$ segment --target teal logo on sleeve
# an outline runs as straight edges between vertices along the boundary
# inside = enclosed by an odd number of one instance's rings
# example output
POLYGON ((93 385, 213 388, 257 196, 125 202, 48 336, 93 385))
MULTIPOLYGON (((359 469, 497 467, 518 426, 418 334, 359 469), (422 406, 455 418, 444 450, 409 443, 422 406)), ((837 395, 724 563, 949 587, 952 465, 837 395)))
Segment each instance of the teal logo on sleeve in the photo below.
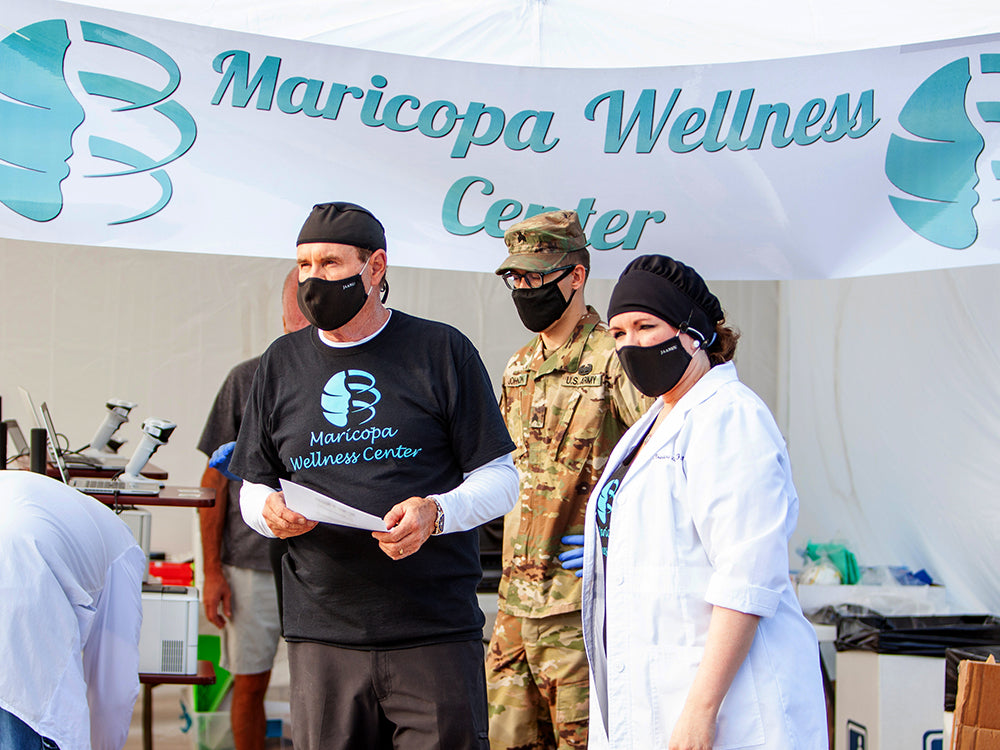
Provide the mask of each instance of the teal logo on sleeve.
MULTIPOLYGON (((969 88, 973 78, 972 61, 967 57, 953 61, 933 73, 915 90, 901 110, 898 122, 907 135, 892 134, 886 153, 885 173, 889 180, 900 192, 888 196, 896 214, 907 227, 931 242, 950 249, 966 249, 976 241, 980 230, 973 211, 979 202, 977 162, 984 151, 985 141, 966 109, 969 88)), ((1000 102, 985 101, 976 103, 976 109, 985 123, 1000 122, 1000 102)), ((1000 72, 1000 54, 982 54, 979 59, 979 73, 988 74, 1000 72)), ((992 177, 1000 180, 1000 162, 992 161, 992 177)))
MULTIPOLYGON (((21 216, 37 222, 48 222, 59 216, 64 206, 62 183, 70 175, 73 159, 73 135, 86 119, 86 102, 79 101, 67 83, 65 59, 72 43, 66 21, 54 18, 25 26, 0 40, 0 198, 0 202, 21 216)), ((194 144, 198 130, 195 121, 182 105, 170 99, 180 83, 180 70, 171 57, 159 47, 126 32, 94 23, 80 22, 80 32, 84 43, 102 45, 130 53, 155 64, 165 75, 166 82, 158 89, 106 71, 78 71, 79 81, 87 95, 115 101, 114 116, 124 118, 139 110, 149 109, 165 119, 176 129, 176 143, 169 153, 150 155, 128 144, 120 134, 129 132, 125 119, 120 132, 90 136, 87 146, 92 157, 113 163, 108 171, 85 176, 95 178, 110 178, 146 173, 158 185, 158 199, 131 215, 123 216, 110 224, 130 223, 153 216, 169 204, 173 191, 171 180, 164 167, 184 155, 194 144)))

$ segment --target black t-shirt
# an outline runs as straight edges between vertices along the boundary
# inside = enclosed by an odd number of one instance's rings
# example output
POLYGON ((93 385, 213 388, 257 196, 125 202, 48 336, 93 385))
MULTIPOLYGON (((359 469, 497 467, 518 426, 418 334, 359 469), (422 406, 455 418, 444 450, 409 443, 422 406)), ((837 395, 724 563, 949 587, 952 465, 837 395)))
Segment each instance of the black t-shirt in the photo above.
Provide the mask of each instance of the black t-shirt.
MULTIPOLYGON (((482 362, 472 343, 453 327, 393 311, 385 328, 371 341, 342 349, 325 345, 312 326, 276 340, 263 356, 256 374, 230 469, 248 481, 278 488, 278 478, 287 478, 380 517, 402 499, 449 491, 461 483, 463 474, 514 450, 482 362)), ((484 622, 474 593, 481 575, 476 530, 431 537, 417 553, 396 562, 384 554, 369 532, 322 523, 308 533, 291 539, 283 567, 284 635, 289 641, 311 641, 365 649, 396 648, 478 638, 484 622)))
MULTIPOLYGON (((219 389, 198 443, 198 449, 210 458, 216 449, 223 444, 236 440, 242 419, 244 408, 260 358, 259 356, 238 364, 232 369, 219 389)), ((267 572, 271 571, 269 548, 273 541, 261 536, 244 522, 240 509, 239 495, 242 482, 230 479, 227 484, 227 504, 221 542, 220 559, 224 564, 267 572)))
POLYGON ((597 500, 595 517, 601 549, 603 566, 606 572, 611 519, 615 497, 618 489, 630 468, 635 458, 655 424, 654 421, 640 439, 612 472, 602 488, 597 500))

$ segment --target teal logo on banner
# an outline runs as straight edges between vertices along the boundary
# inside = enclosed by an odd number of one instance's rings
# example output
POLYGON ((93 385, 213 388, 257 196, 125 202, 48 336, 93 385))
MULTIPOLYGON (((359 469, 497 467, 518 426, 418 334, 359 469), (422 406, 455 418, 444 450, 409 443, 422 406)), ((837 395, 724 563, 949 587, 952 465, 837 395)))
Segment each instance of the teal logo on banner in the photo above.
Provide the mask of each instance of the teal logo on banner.
MULTIPOLYGON (((43 223, 57 217, 63 209, 62 183, 70 174, 73 152, 72 137, 86 118, 86 107, 77 100, 66 81, 65 58, 71 44, 66 21, 57 19, 41 21, 21 28, 0 41, 0 171, 0 202, 27 219, 43 223)), ((159 89, 106 73, 81 71, 77 74, 84 91, 91 96, 108 98, 122 103, 112 111, 126 117, 137 110, 149 108, 168 119, 178 131, 178 143, 171 153, 153 157, 121 142, 93 134, 88 143, 91 156, 116 164, 110 171, 85 176, 99 179, 146 173, 159 185, 159 199, 139 212, 110 223, 121 224, 142 220, 161 211, 171 201, 172 183, 164 167, 184 155, 194 144, 198 127, 186 108, 169 99, 181 81, 179 67, 167 53, 149 42, 122 31, 94 23, 81 22, 83 41, 116 48, 152 61, 167 74, 167 83, 159 89)))
MULTIPOLYGON (((910 229, 931 242, 952 249, 966 249, 977 240, 978 227, 973 211, 979 201, 977 163, 986 143, 966 111, 967 90, 972 79, 970 58, 966 57, 954 61, 937 70, 916 89, 900 112, 898 123, 912 138, 892 134, 886 154, 885 173, 894 186, 911 197, 888 196, 893 208, 898 216, 910 229)), ((977 110, 985 123, 1000 123, 1000 102, 986 101, 976 103, 977 110)), ((983 74, 1000 73, 1000 54, 982 54, 978 60, 983 74)), ((991 165, 993 176, 1000 180, 1000 161, 993 161, 991 165)))

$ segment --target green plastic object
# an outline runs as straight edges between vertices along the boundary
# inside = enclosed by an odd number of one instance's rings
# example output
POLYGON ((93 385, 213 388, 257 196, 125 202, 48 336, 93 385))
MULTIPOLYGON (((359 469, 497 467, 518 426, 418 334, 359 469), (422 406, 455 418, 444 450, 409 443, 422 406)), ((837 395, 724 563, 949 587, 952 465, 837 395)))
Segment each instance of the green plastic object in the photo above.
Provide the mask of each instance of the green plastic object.
POLYGON ((854 554, 841 544, 817 544, 810 542, 805 549, 805 553, 812 561, 817 562, 826 557, 837 568, 841 575, 842 583, 848 585, 857 584, 860 578, 859 568, 854 554))
POLYGON ((195 712, 216 712, 233 683, 233 674, 220 667, 221 645, 221 637, 217 635, 198 634, 197 659, 211 661, 215 669, 216 679, 214 684, 193 686, 193 700, 195 712))

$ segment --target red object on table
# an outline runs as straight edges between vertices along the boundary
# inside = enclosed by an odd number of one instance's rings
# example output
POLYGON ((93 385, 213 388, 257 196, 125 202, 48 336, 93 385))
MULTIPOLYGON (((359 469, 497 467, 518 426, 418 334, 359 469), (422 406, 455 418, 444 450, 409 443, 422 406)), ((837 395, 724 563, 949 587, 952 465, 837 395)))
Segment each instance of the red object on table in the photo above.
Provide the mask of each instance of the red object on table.
POLYGON ((188 562, 180 563, 152 560, 149 564, 149 569, 150 575, 161 579, 163 584, 170 585, 188 586, 193 585, 193 571, 192 564, 188 562))

